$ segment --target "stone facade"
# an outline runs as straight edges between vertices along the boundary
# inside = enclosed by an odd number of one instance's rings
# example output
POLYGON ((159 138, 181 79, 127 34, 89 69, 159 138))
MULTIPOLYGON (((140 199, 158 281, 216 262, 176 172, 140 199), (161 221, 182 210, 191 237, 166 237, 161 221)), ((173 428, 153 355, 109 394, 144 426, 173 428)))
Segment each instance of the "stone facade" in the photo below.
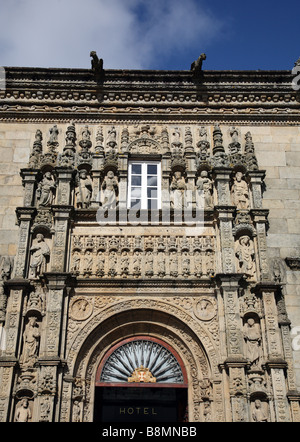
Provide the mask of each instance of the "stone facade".
MULTIPOLYGON (((93 53, 92 70, 6 68, 7 89, 0 92, 2 102, 0 134, 1 174, 1 215, 0 246, 1 256, 0 317, 1 348, 0 365, 0 421, 90 422, 96 419, 97 388, 102 388, 114 368, 103 369, 124 343, 142 342, 141 349, 162 345, 163 352, 182 374, 171 384, 186 388, 187 398, 183 420, 193 422, 218 421, 300 421, 300 359, 297 335, 300 326, 299 275, 300 223, 300 128, 299 94, 291 88, 292 77, 289 71, 252 72, 216 71, 103 71, 102 64, 93 53), (156 175, 149 172, 147 188, 154 192, 155 210, 131 208, 129 198, 137 194, 143 174, 132 170, 132 164, 156 166, 156 175)), ((159 384, 161 374, 150 370, 145 352, 144 364, 129 367, 128 382, 142 388, 146 383, 159 384)))

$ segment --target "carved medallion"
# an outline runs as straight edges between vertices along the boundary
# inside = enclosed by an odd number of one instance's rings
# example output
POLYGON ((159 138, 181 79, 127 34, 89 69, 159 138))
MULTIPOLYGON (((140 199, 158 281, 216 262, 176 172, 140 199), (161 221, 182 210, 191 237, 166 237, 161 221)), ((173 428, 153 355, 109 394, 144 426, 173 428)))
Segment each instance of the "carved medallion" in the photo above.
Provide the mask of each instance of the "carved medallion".
POLYGON ((214 302, 207 298, 202 298, 202 299, 196 302, 194 306, 194 312, 197 318, 203 321, 209 321, 215 317, 216 313, 216 307, 214 302))
POLYGON ((72 301, 70 308, 70 316, 75 320, 79 321, 83 321, 87 319, 91 316, 93 310, 93 306, 87 299, 83 298, 78 298, 72 301))

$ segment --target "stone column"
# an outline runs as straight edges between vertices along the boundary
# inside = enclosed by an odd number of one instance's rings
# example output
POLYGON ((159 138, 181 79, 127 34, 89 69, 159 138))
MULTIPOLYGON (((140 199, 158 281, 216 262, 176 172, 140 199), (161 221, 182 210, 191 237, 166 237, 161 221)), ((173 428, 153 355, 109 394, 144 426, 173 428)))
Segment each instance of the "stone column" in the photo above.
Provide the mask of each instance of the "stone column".
POLYGON ((57 176, 58 185, 57 194, 57 200, 56 204, 59 205, 69 205, 73 203, 71 199, 72 199, 71 191, 71 187, 74 173, 72 168, 58 167, 55 168, 55 169, 57 176))
POLYGON ((279 287, 273 283, 262 283, 257 285, 257 290, 261 293, 263 305, 266 335, 267 355, 267 359, 266 366, 269 372, 272 384, 276 421, 281 422, 286 422, 290 421, 289 405, 287 398, 287 392, 285 374, 287 363, 284 358, 280 329, 279 328, 279 320, 275 297, 279 287))
POLYGON ((6 422, 10 420, 12 402, 12 386, 13 386, 16 373, 15 369, 18 365, 18 360, 21 346, 22 336, 22 325, 23 319, 22 315, 24 298, 28 291, 30 286, 29 282, 23 279, 15 279, 5 282, 6 286, 10 293, 8 297, 5 331, 6 333, 5 347, 0 358, 0 422, 6 422))
POLYGON ((268 261, 267 247, 266 234, 266 228, 268 221, 268 217, 269 211, 264 209, 254 209, 250 211, 253 218, 254 226, 256 230, 257 234, 257 244, 259 261, 259 265, 257 271, 260 275, 260 280, 266 282, 270 280, 270 271, 268 261))
POLYGON ((37 177, 40 172, 39 170, 35 169, 21 169, 21 170, 20 174, 22 178, 22 182, 25 190, 24 193, 24 206, 26 207, 30 207, 34 206, 35 198, 35 192, 37 177))
POLYGON ((221 297, 223 298, 223 308, 219 311, 223 313, 220 319, 221 323, 220 327, 224 330, 225 338, 226 352, 223 348, 223 355, 227 357, 222 365, 227 374, 227 378, 229 386, 229 391, 231 410, 231 417, 234 422, 243 421, 247 421, 249 417, 246 393, 247 390, 245 372, 247 361, 244 357, 243 334, 242 320, 241 320, 238 297, 241 275, 233 273, 229 275, 225 274, 217 274, 217 280, 219 285, 221 297))
POLYGON ((33 219, 36 213, 36 209, 32 207, 21 207, 16 209, 17 216, 19 225, 19 236, 18 249, 15 261, 14 274, 14 278, 21 278, 26 277, 26 273, 28 266, 27 254, 29 249, 30 231, 33 219))
POLYGON ((230 179, 231 169, 223 168, 215 168, 213 172, 215 184, 217 191, 218 204, 215 208, 218 215, 219 233, 221 256, 219 260, 217 259, 220 273, 235 273, 236 270, 235 265, 234 239, 232 231, 232 223, 235 211, 235 207, 231 205, 230 190, 230 179))
POLYGON ((70 223, 72 214, 74 210, 73 206, 51 206, 54 214, 54 230, 53 245, 51 255, 51 265, 50 267, 52 272, 64 272, 66 268, 67 260, 68 244, 70 223))
POLYGON ((57 420, 55 413, 55 404, 61 399, 57 392, 61 391, 62 373, 64 365, 68 300, 68 296, 71 278, 69 273, 46 273, 45 276, 48 289, 46 312, 44 322, 43 333, 41 337, 40 350, 40 354, 38 364, 40 368, 39 375, 39 383, 37 403, 37 420, 52 422, 57 420))
POLYGON ((234 216, 235 211, 235 207, 225 206, 215 206, 215 210, 218 217, 217 219, 219 230, 220 252, 220 257, 216 256, 217 264, 217 268, 220 272, 225 273, 235 273, 236 269, 235 258, 235 247, 234 238, 232 230, 232 224, 234 216))
POLYGON ((249 176, 250 180, 250 187, 252 191, 252 208, 257 209, 261 209, 262 207, 262 193, 263 181, 265 177, 265 171, 263 170, 256 170, 252 171, 248 171, 247 175, 249 176))

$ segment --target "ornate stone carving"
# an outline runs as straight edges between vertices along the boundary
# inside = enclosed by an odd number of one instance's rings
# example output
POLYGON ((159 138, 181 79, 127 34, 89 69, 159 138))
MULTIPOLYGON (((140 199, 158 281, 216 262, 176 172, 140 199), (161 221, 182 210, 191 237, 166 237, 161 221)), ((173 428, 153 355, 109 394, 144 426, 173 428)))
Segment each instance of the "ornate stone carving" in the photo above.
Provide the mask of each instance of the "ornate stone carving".
POLYGON ((117 205, 118 201, 118 181, 115 175, 113 170, 109 170, 106 175, 102 184, 102 189, 103 193, 102 200, 102 205, 105 210, 110 209, 115 209, 117 205))
POLYGON ((184 208, 185 204, 185 192, 187 188, 184 177, 183 176, 181 171, 175 171, 170 185, 170 190, 172 191, 171 200, 171 207, 175 209, 179 209, 180 210, 184 208))
POLYGON ((76 298, 71 302, 70 309, 70 315, 74 320, 79 321, 84 321, 90 317, 93 311, 93 306, 91 302, 90 302, 85 298, 76 298))
POLYGON ((81 169, 78 173, 77 178, 75 194, 76 196, 76 204, 77 208, 88 208, 90 205, 92 193, 92 181, 89 177, 86 169, 81 169))
POLYGON ((166 237, 158 236, 134 237, 130 236, 126 237, 126 242, 121 241, 122 237, 107 237, 73 236, 72 258, 70 266, 72 273, 85 278, 94 276, 103 277, 129 278, 131 276, 138 278, 143 276, 147 278, 156 277, 169 277, 176 278, 180 276, 191 278, 200 277, 213 277, 215 273, 215 247, 213 237, 208 236, 198 237, 166 237))
POLYGON ((46 171, 44 175, 42 180, 39 183, 37 189, 37 194, 38 206, 41 207, 49 207, 53 204, 55 196, 55 194, 56 184, 50 171, 46 171))
POLYGON ((46 271, 47 263, 49 259, 50 253, 50 249, 48 245, 45 240, 44 235, 40 233, 37 233, 36 237, 33 241, 32 245, 30 249, 31 256, 30 263, 30 267, 29 278, 34 279, 41 275, 46 271))
POLYGON ((231 188, 232 202, 237 208, 238 209, 242 209, 242 210, 250 208, 249 207, 249 193, 248 186, 246 182, 243 178, 243 176, 242 172, 237 172, 235 175, 233 184, 231 188))
POLYGON ((196 203, 199 208, 202 208, 210 210, 214 208, 213 199, 213 181, 209 178, 208 173, 206 170, 202 170, 198 179, 197 178, 196 186, 197 190, 196 197, 196 203))
POLYGON ((15 422, 30 422, 32 418, 32 414, 30 405, 30 401, 26 398, 22 398, 24 399, 20 400, 16 408, 15 418, 15 422))
POLYGON ((254 318, 250 317, 246 321, 244 325, 244 337, 246 345, 246 351, 247 357, 250 363, 251 370, 261 370, 262 346, 261 348, 262 338, 259 323, 256 322, 254 318))
POLYGON ((248 235, 242 235, 236 242, 236 255, 238 263, 238 272, 243 273, 249 278, 252 279, 256 276, 256 272, 255 253, 252 240, 248 235))
POLYGON ((39 328, 36 317, 33 316, 28 318, 28 322, 25 327, 25 330, 23 334, 23 348, 22 353, 20 359, 20 363, 23 370, 34 367, 37 361, 39 348, 40 334, 39 328))

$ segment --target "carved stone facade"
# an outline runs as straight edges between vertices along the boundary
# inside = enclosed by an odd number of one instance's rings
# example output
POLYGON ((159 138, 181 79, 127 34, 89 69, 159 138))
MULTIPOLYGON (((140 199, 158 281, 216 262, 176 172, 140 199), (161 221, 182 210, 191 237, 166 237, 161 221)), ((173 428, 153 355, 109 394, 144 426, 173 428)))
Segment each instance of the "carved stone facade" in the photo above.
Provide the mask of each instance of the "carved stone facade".
POLYGON ((176 400, 185 409, 177 420, 193 422, 231 421, 238 422, 277 422, 300 421, 300 394, 288 313, 287 267, 282 256, 276 256, 268 244, 269 211, 263 203, 267 172, 260 164, 255 135, 274 124, 299 125, 300 112, 294 102, 300 98, 295 92, 287 91, 288 73, 219 73, 228 87, 223 86, 214 72, 198 71, 166 72, 105 71, 101 70, 63 70, 59 74, 54 70, 8 69, 8 89, 1 92, 3 101, 2 124, 18 137, 27 130, 31 141, 26 160, 20 162, 20 176, 24 187, 22 201, 15 205, 18 226, 11 234, 17 236, 14 253, 2 254, 0 272, 0 421, 39 422, 90 422, 98 419, 99 391, 115 375, 114 388, 123 382, 142 388, 148 383, 186 391, 186 399, 176 400), (174 369, 174 374, 163 367, 167 360, 174 369), (125 356, 122 365, 117 355, 125 356))

